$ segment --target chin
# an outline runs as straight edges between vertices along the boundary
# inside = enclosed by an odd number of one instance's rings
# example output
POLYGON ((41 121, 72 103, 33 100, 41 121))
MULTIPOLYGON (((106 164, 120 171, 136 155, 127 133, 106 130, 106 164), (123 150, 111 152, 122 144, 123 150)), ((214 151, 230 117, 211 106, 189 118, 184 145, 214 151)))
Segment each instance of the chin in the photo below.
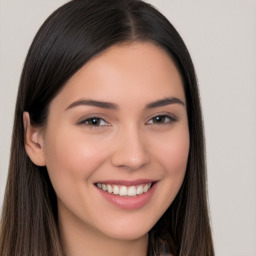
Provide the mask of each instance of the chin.
POLYGON ((126 240, 128 241, 140 239, 146 236, 147 236, 148 232, 151 230, 155 223, 151 223, 146 220, 145 218, 139 221, 133 221, 133 223, 125 222, 127 223, 117 223, 114 225, 110 225, 103 227, 100 228, 101 232, 105 233, 106 236, 116 239, 122 240, 126 240))

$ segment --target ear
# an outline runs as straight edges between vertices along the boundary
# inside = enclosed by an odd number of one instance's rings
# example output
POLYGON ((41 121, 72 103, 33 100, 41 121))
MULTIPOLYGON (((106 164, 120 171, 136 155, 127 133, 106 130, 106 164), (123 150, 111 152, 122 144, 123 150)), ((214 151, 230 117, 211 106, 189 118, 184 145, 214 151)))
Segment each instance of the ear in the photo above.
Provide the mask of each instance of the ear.
POLYGON ((25 134, 24 133, 25 148, 26 152, 33 163, 38 166, 45 166, 45 158, 43 150, 43 137, 42 128, 32 126, 30 121, 30 117, 28 112, 24 112, 23 115, 23 122, 25 134))

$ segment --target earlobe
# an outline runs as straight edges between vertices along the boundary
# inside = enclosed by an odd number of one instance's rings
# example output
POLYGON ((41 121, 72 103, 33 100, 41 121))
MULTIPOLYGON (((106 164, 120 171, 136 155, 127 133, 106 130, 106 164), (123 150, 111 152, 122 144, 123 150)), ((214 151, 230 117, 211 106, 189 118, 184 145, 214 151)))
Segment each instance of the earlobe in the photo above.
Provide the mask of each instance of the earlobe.
POLYGON ((45 160, 43 148, 43 140, 42 131, 43 130, 38 127, 34 127, 31 125, 29 113, 24 111, 23 115, 24 135, 24 144, 26 152, 29 157, 34 164, 40 166, 45 166, 45 160))

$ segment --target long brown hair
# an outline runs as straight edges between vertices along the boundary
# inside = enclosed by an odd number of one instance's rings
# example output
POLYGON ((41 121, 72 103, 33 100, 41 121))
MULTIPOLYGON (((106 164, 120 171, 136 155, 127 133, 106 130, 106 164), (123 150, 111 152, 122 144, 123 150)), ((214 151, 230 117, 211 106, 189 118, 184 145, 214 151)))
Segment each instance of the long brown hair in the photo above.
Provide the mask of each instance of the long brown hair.
POLYGON ((199 95, 196 77, 192 61, 185 45, 178 33, 168 20, 151 5, 139 0, 73 0, 64 5, 54 12, 43 24, 34 39, 27 56, 21 77, 18 93, 15 113, 9 170, 2 214, 0 234, 0 256, 44 256, 48 255, 59 256, 63 255, 59 233, 56 195, 52 186, 45 167, 39 167, 33 164, 25 152, 24 143, 23 111, 29 111, 32 125, 42 126, 46 124, 49 104, 65 84, 67 80, 92 58, 113 45, 125 42, 142 41, 152 42, 163 48, 174 62, 182 77, 186 97, 190 137, 190 149, 185 178, 177 196, 165 213, 149 233, 148 256, 159 255, 162 251, 163 245, 172 256, 210 256, 214 255, 208 212, 206 186, 206 174, 203 127, 199 95))

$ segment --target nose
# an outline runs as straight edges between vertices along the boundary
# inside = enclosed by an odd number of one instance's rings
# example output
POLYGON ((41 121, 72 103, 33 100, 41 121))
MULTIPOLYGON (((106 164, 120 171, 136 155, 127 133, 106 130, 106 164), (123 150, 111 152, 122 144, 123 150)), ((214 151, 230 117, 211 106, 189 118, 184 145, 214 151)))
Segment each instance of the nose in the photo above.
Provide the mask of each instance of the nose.
POLYGON ((131 128, 123 132, 120 132, 120 133, 116 140, 116 145, 114 148, 114 152, 113 152, 111 160, 113 165, 117 167, 121 167, 131 171, 137 170, 143 167, 148 164, 150 159, 149 156, 148 149, 145 144, 145 139, 140 132, 136 129, 131 128))

